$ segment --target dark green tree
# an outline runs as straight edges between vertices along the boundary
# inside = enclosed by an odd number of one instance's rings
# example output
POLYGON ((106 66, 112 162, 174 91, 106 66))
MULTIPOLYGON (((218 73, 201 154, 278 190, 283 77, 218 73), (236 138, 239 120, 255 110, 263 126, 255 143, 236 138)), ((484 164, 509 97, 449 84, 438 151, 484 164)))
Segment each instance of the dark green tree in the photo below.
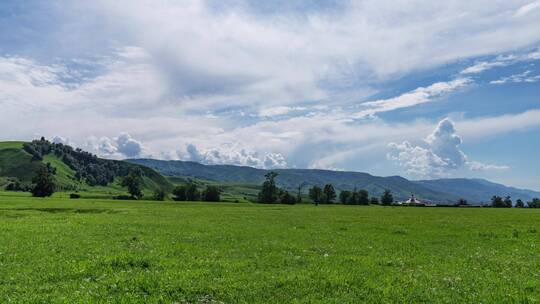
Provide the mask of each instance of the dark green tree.
POLYGON ((328 204, 332 204, 336 198, 336 193, 334 188, 332 184, 326 184, 323 189, 323 199, 324 203, 328 204))
POLYGON ((186 191, 185 189, 186 199, 188 201, 199 201, 200 199, 200 191, 199 191, 197 186, 194 182, 190 181, 186 184, 186 191))
POLYGON ((176 201, 185 201, 187 200, 186 193, 186 186, 184 185, 178 185, 180 186, 176 186, 173 191, 173 199, 176 201))
POLYGON ((341 191, 339 195, 339 201, 343 204, 349 204, 350 198, 352 194, 352 192, 351 191, 343 190, 345 191, 341 191))
POLYGON ((279 175, 277 173, 272 171, 266 174, 265 175, 266 180, 262 183, 262 188, 258 195, 258 199, 259 203, 267 203, 271 204, 276 202, 278 199, 279 192, 275 182, 275 178, 279 175))
POLYGON ((280 203, 283 204, 293 205, 296 204, 297 200, 296 200, 295 196, 291 195, 288 191, 283 191, 280 196, 280 203))
POLYGON ((315 185, 313 187, 309 189, 309 196, 312 201, 317 205, 321 202, 323 195, 322 189, 319 186, 315 185))
POLYGON ((351 195, 348 202, 349 205, 358 205, 359 203, 359 193, 357 189, 355 188, 351 193, 351 195))
POLYGON ((128 174, 128 175, 123 178, 121 184, 122 187, 127 187, 128 192, 130 195, 132 199, 139 199, 143 197, 142 188, 143 179, 142 178, 142 174, 141 170, 137 168, 138 169, 131 169, 128 174))
POLYGON ((462 198, 460 199, 459 199, 456 205, 459 206, 464 206, 468 205, 468 203, 466 199, 462 198))
POLYGON ((530 208, 540 208, 540 199, 538 198, 533 198, 532 201, 528 202, 527 205, 530 208))
POLYGON ((502 197, 495 195, 491 198, 491 206, 495 208, 502 208, 506 207, 506 205, 502 197))
POLYGON ((48 197, 52 195, 55 191, 56 186, 56 182, 54 177, 48 167, 41 167, 36 173, 32 180, 33 186, 31 192, 33 197, 48 197))
POLYGON ((203 200, 209 202, 219 202, 220 200, 220 188, 214 185, 207 185, 205 190, 203 191, 202 196, 203 200))
POLYGON ((370 204, 378 205, 379 203, 379 199, 376 197, 371 197, 370 200, 370 204))
POLYGON ((510 196, 506 196, 504 200, 504 204, 506 208, 512 208, 513 204, 513 203, 510 196))
POLYGON ((363 205, 369 205, 369 194, 367 190, 359 190, 358 193, 358 204, 363 205))
POLYGON ((305 182, 301 183, 297 188, 297 190, 296 203, 301 203, 302 201, 302 192, 303 188, 308 184, 305 182))
POLYGON ((382 205, 391 205, 394 201, 393 195, 392 194, 390 190, 385 190, 382 196, 381 197, 380 201, 382 205))
POLYGON ((167 195, 166 191, 164 189, 160 188, 154 191, 153 199, 157 201, 164 201, 167 195))
POLYGON ((517 199, 516 202, 515 207, 518 208, 523 208, 525 207, 524 203, 521 199, 517 199))

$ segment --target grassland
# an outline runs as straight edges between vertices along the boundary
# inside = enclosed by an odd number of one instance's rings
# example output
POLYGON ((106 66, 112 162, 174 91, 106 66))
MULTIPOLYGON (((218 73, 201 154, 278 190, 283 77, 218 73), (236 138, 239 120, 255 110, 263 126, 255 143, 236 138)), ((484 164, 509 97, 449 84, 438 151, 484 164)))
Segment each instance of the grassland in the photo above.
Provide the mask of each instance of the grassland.
POLYGON ((299 205, 295 206, 218 203, 133 202, 90 199, 86 200, 69 200, 59 196, 47 199, 34 199, 22 194, 0 192, 0 303, 221 303, 335 303, 388 302, 401 303, 424 302, 467 303, 540 302, 540 210, 498 209, 425 208, 299 205))

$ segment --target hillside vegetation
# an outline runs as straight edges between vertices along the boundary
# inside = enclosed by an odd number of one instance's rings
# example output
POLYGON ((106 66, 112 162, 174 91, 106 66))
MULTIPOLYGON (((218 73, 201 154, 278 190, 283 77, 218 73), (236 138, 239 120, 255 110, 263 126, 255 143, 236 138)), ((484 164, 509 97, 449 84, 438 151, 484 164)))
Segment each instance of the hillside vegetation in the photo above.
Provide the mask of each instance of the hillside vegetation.
MULTIPOLYGON (((520 199, 527 201, 540 196, 539 192, 518 189, 477 179, 445 179, 422 181, 411 181, 399 176, 381 177, 359 172, 301 169, 277 169, 272 171, 279 173, 276 179, 278 185, 290 191, 295 191, 299 185, 304 185, 304 192, 309 186, 331 184, 339 191, 343 190, 364 189, 368 191, 370 195, 380 197, 385 190, 390 190, 397 200, 406 200, 413 194, 418 198, 439 203, 455 204, 459 199, 465 199, 470 203, 478 204, 490 202, 493 195, 505 197, 510 196, 514 199, 520 199)), ((223 165, 205 165, 193 162, 183 161, 167 161, 148 159, 135 159, 127 161, 150 167, 167 176, 180 177, 189 177, 219 182, 242 184, 260 185, 264 180, 264 175, 270 171, 243 166, 223 165)))
POLYGON ((171 191, 173 185, 160 174, 147 167, 120 161, 102 159, 84 151, 61 144, 57 144, 41 139, 30 143, 18 142, 0 142, 0 186, 11 181, 18 181, 24 186, 30 186, 33 177, 38 170, 48 164, 54 168, 57 191, 77 191, 98 193, 117 194, 123 192, 118 182, 122 177, 127 175, 130 170, 136 168, 142 171, 143 179, 143 189, 148 193, 161 188, 171 191))

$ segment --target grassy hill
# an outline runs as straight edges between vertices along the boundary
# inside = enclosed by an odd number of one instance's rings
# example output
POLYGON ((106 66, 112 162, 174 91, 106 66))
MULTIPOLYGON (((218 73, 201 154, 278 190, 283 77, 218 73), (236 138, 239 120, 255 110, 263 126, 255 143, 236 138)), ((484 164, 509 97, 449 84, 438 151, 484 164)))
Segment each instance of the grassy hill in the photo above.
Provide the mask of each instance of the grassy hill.
MULTIPOLYGON (((305 192, 309 186, 331 183, 338 190, 367 189, 371 195, 380 196, 386 188, 392 192, 397 200, 406 200, 413 194, 420 199, 443 203, 454 204, 461 198, 467 199, 469 203, 477 204, 488 203, 493 195, 505 196, 510 195, 514 200, 519 198, 525 201, 529 201, 534 197, 540 197, 540 192, 518 189, 478 179, 446 179, 415 181, 411 181, 399 176, 381 177, 359 172, 352 172, 308 169, 277 169, 272 171, 278 172, 277 183, 281 186, 293 191, 302 183, 306 183, 305 192)), ((223 165, 207 165, 186 161, 165 161, 149 159, 134 159, 127 161, 150 167, 167 176, 202 179, 217 182, 244 185, 260 185, 264 179, 264 175, 270 171, 243 166, 223 165)))
MULTIPOLYGON (((397 200, 404 200, 414 194, 418 197, 428 200, 445 203, 454 203, 460 198, 450 193, 446 193, 430 189, 422 185, 398 176, 388 177, 378 177, 366 173, 307 169, 277 169, 272 171, 278 172, 277 182, 280 186, 295 192, 300 184, 306 184, 303 191, 307 193, 307 188, 313 185, 323 185, 331 182, 337 190, 367 189, 372 196, 381 196, 385 189, 391 190, 397 200)), ((270 171, 243 166, 221 165, 203 165, 195 162, 177 161, 165 161, 149 159, 133 159, 127 161, 150 167, 167 176, 182 176, 234 184, 259 185, 264 181, 264 175, 270 171)))
POLYGON ((171 191, 174 185, 167 179, 152 169, 139 165, 121 161, 98 159, 100 163, 104 163, 117 168, 120 173, 111 182, 104 185, 91 185, 84 179, 76 179, 76 171, 65 162, 52 152, 44 155, 39 160, 35 158, 23 148, 25 142, 0 142, 0 188, 11 181, 18 181, 24 186, 29 186, 35 173, 42 167, 49 163, 52 167, 56 169, 55 177, 58 191, 76 191, 85 193, 87 197, 102 197, 121 194, 125 194, 125 190, 120 185, 121 176, 131 169, 137 168, 141 170, 143 175, 143 192, 148 196, 152 194, 154 190, 161 188, 171 191))

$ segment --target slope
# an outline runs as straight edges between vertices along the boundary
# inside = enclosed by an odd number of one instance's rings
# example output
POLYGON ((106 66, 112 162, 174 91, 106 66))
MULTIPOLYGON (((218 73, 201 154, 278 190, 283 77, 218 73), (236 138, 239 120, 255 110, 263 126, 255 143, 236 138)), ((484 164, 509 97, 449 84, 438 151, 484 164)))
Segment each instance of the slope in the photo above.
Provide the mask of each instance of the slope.
MULTIPOLYGON (((365 173, 307 169, 277 169, 272 171, 278 172, 277 182, 280 186, 290 190, 295 190, 301 185, 305 186, 304 193, 309 186, 316 185, 333 184, 337 190, 367 189, 372 196, 381 196, 385 189, 391 190, 397 200, 403 200, 408 198, 413 194, 423 199, 443 203, 454 203, 460 198, 453 194, 436 191, 398 176, 388 177, 378 177, 365 173)), ((193 162, 177 161, 165 161, 149 159, 132 159, 126 161, 150 167, 167 176, 180 176, 211 180, 218 182, 252 184, 261 184, 269 170, 258 169, 244 166, 220 165, 205 165, 193 162)))

